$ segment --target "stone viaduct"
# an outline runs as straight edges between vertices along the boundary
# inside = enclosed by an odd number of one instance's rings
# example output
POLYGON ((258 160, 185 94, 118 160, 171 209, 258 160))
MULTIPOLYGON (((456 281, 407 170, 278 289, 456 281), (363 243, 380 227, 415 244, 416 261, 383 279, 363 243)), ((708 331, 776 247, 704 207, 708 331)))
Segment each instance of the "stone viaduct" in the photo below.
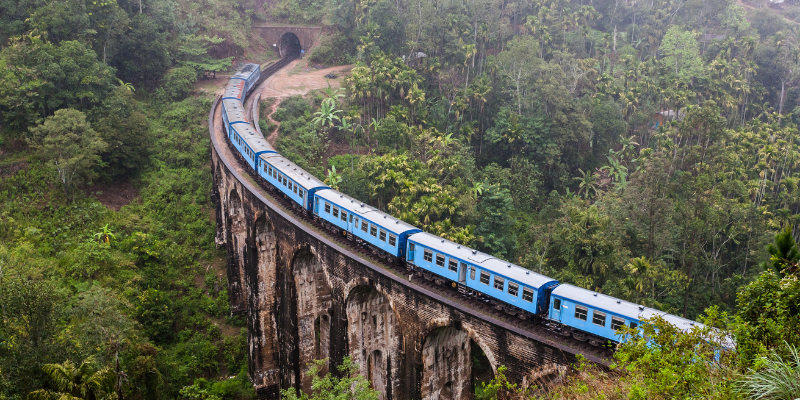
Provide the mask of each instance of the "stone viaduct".
POLYGON ((549 341, 430 290, 343 247, 276 202, 255 184, 252 176, 238 172, 236 159, 225 158, 227 143, 215 133, 216 101, 208 118, 212 141, 213 200, 216 204, 217 244, 225 247, 228 255, 227 275, 232 314, 246 315, 248 331, 249 374, 261 398, 278 398, 279 390, 291 387, 308 390, 312 379, 308 372, 312 360, 327 359, 324 370, 337 366, 346 355, 359 365, 360 371, 382 395, 381 399, 461 399, 472 398, 473 354, 482 354, 494 373, 498 366, 506 366, 509 379, 516 382, 530 382, 548 371, 561 370, 575 360, 575 350, 549 341))

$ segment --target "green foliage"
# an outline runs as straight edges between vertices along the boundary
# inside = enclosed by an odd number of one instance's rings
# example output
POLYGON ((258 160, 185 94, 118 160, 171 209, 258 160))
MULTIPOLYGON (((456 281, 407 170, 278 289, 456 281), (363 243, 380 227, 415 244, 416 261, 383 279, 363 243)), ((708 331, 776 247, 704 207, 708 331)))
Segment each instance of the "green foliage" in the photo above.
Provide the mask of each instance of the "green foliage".
POLYGON ((190 66, 185 66, 169 70, 163 78, 160 86, 158 90, 158 95, 164 102, 182 100, 188 95, 197 79, 198 73, 194 67, 190 66))
POLYGON ((738 391, 749 398, 771 400, 800 398, 800 350, 788 344, 786 351, 789 356, 785 359, 774 349, 768 357, 763 357, 756 361, 757 370, 749 369, 749 374, 739 381, 738 391))
POLYGON ((109 367, 97 369, 94 358, 90 357, 82 362, 78 367, 68 360, 62 364, 46 364, 42 368, 53 383, 55 390, 41 389, 32 392, 26 397, 30 400, 80 399, 87 399, 108 400, 116 398, 114 391, 114 386, 117 376, 109 367))
POLYGON ((91 179, 98 174, 94 169, 97 165, 102 163, 100 155, 108 146, 93 129, 82 112, 72 109, 63 109, 55 112, 53 116, 47 118, 42 125, 30 129, 31 133, 29 144, 37 150, 42 158, 48 162, 57 172, 65 196, 70 199, 72 189, 77 184, 91 179))
POLYGON ((316 360, 310 367, 308 371, 308 375, 313 377, 311 386, 312 392, 310 396, 302 392, 298 395, 295 388, 284 389, 281 394, 285 400, 334 400, 347 399, 360 400, 379 399, 379 393, 370 388, 370 384, 365 377, 358 375, 358 365, 353 363, 349 357, 344 357, 342 364, 337 367, 338 372, 337 376, 330 372, 324 376, 320 376, 319 371, 325 367, 326 360, 316 360))
MULTIPOLYGON (((634 399, 665 398, 679 399, 700 398, 726 399, 733 397, 733 378, 736 372, 727 361, 732 355, 721 347, 720 343, 724 343, 725 337, 709 327, 701 328, 697 327, 688 332, 684 332, 660 317, 660 315, 642 324, 643 335, 627 330, 630 338, 618 350, 615 356, 619 362, 626 370, 631 383, 629 398, 634 399)), ((726 314, 717 315, 715 310, 711 310, 710 323, 726 320, 726 314)))
POLYGON ((7 67, 4 78, 0 80, 0 107, 3 122, 20 131, 24 131, 39 119, 49 116, 61 108, 70 108, 83 109, 101 102, 113 89, 116 82, 113 69, 100 61, 92 50, 79 41, 65 41, 58 44, 47 43, 41 36, 36 36, 32 33, 28 36, 16 38, 11 46, 3 48, 0 57, 2 64, 7 67))
POLYGON ((203 378, 196 379, 192 385, 183 387, 180 391, 180 395, 179 399, 186 400, 219 400, 242 399, 256 399, 255 392, 248 378, 246 369, 242 369, 236 376, 230 379, 214 382, 210 382, 203 378))
POLYGON ((476 387, 475 400, 492 400, 518 398, 526 398, 527 391, 515 383, 511 383, 505 375, 506 367, 504 366, 499 366, 495 375, 490 382, 482 382, 480 387, 476 387))
POLYGON ((516 249, 516 239, 513 235, 514 220, 512 216, 513 210, 513 201, 508 190, 495 184, 489 184, 485 189, 478 203, 476 211, 480 217, 478 221, 475 233, 483 238, 481 246, 482 250, 505 259, 512 259, 516 249))

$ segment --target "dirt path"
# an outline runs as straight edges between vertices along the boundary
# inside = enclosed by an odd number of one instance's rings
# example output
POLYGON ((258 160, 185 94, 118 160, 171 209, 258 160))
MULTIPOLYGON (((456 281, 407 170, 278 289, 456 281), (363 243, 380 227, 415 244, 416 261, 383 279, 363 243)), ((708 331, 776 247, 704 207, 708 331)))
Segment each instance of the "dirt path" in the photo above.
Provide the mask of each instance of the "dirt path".
POLYGON ((352 69, 352 65, 338 66, 318 70, 308 67, 305 60, 296 60, 265 80, 258 89, 262 99, 271 97, 276 99, 270 107, 269 114, 265 117, 278 126, 266 139, 273 147, 277 138, 280 123, 271 118, 278 107, 282 99, 288 97, 296 95, 306 95, 309 91, 330 88, 340 88, 345 75, 352 69), (335 80, 324 77, 332 72, 338 76, 335 80), (297 68, 299 64, 302 69, 300 73, 289 74, 297 68))

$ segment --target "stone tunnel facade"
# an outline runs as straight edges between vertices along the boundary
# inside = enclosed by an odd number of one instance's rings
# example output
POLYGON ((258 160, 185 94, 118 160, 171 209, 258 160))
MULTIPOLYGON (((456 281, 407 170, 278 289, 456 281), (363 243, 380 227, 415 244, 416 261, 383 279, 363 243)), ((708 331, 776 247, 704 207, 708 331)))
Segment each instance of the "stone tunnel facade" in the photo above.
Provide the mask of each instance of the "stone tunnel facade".
POLYGON ((471 346, 479 346, 495 371, 498 366, 506 366, 509 379, 519 382, 542 373, 542 369, 574 362, 573 357, 554 346, 536 341, 524 333, 503 326, 499 321, 432 293, 336 245, 272 203, 254 188, 251 180, 243 178, 219 152, 219 145, 212 134, 213 199, 216 205, 217 244, 226 248, 228 256, 228 283, 232 313, 246 316, 248 330, 249 374, 261 398, 278 398, 280 389, 292 387, 308 391, 310 387, 309 364, 315 360, 328 359, 324 369, 333 369, 347 355, 359 365, 360 371, 384 399, 468 399, 472 391, 471 346))

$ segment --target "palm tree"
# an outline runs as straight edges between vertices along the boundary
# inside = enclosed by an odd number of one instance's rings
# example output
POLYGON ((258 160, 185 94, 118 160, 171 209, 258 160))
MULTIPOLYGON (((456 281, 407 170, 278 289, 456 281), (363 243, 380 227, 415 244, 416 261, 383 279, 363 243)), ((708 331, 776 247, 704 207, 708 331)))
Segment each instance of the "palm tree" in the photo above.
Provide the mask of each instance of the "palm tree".
POLYGON ((114 372, 109 366, 98 370, 95 363, 94 357, 90 356, 77 367, 70 360, 60 364, 47 364, 42 367, 44 371, 52 381, 55 390, 40 389, 28 394, 28 400, 107 400, 116 399, 116 394, 114 390, 115 376, 114 372))
POLYGON ((587 170, 585 173, 582 169, 578 169, 581 175, 580 177, 575 177, 572 179, 579 181, 579 188, 578 195, 583 194, 584 198, 588 198, 592 195, 591 192, 593 192, 595 196, 598 192, 598 188, 597 175, 591 173, 587 170))

